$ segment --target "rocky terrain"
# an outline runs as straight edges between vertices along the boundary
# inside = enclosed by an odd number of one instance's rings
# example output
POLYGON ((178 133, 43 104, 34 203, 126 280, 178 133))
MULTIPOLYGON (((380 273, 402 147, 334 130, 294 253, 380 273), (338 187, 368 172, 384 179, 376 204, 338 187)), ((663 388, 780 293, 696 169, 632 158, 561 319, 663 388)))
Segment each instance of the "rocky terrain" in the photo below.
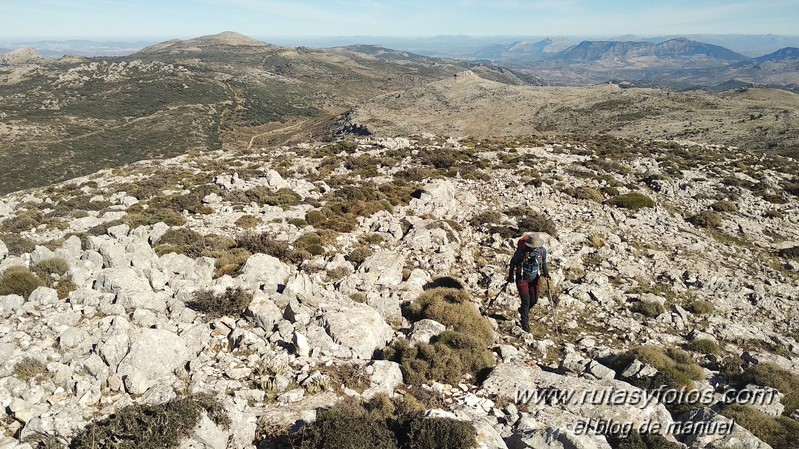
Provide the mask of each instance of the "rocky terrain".
POLYGON ((621 447, 798 448, 799 367, 798 274, 799 216, 797 212, 799 169, 793 160, 739 149, 686 142, 579 137, 442 138, 427 134, 406 138, 362 138, 353 142, 302 144, 189 154, 161 161, 145 161, 42 188, 9 194, 0 201, 0 448, 61 447, 173 447, 194 448, 343 447, 468 447, 468 439, 483 448, 617 448, 621 447), (502 290, 509 260, 519 236, 542 231, 550 257, 551 287, 532 311, 532 334, 518 328, 515 287, 502 290), (706 402, 642 400, 660 386, 710 392, 706 402), (771 394, 778 399, 763 404, 723 403, 726 387, 771 394), (710 426, 717 430, 639 435, 643 426, 673 427, 675 423, 710 426), (551 396, 539 402, 520 399, 519 391, 576 391, 583 401, 551 396), (395 423, 416 439, 413 446, 398 444, 386 423, 395 423), (601 419, 631 426, 632 432, 604 432, 601 419))

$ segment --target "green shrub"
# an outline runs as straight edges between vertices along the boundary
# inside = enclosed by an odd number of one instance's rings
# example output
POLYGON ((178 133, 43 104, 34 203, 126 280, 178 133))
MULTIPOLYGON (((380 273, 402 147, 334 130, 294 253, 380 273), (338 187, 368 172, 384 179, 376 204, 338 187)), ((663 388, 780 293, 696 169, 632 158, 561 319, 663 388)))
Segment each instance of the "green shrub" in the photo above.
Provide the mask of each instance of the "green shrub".
POLYGON ((44 220, 44 216, 42 212, 35 209, 18 212, 16 216, 8 218, 0 223, 0 231, 7 234, 26 232, 42 224, 44 220))
POLYGON ((607 195, 613 197, 617 196, 621 193, 619 191, 616 187, 610 186, 605 186, 600 189, 605 195, 607 195))
POLYGON ((408 443, 407 447, 415 449, 467 449, 476 446, 475 440, 476 432, 472 424, 467 422, 446 418, 425 418, 421 415, 409 420, 405 426, 405 433, 408 443))
POLYGON ((784 369, 775 364, 764 362, 751 365, 736 379, 743 384, 754 384, 774 388, 785 394, 782 403, 786 406, 784 414, 789 415, 796 409, 799 404, 799 374, 794 373, 784 369))
POLYGON ((299 449, 378 448, 435 449, 469 449, 476 446, 476 431, 471 423, 447 418, 424 418, 423 408, 410 396, 399 399, 390 400, 384 395, 379 395, 366 402, 351 398, 344 399, 329 410, 320 411, 317 420, 288 437, 291 447, 299 449))
POLYGON ((31 271, 37 275, 40 279, 44 281, 46 286, 51 287, 55 284, 54 277, 59 278, 65 274, 70 269, 67 261, 61 258, 51 258, 40 262, 31 266, 31 271))
POLYGON ((276 239, 269 233, 254 234, 250 233, 246 233, 236 237, 236 246, 245 249, 252 254, 256 254, 260 253, 269 255, 285 261, 290 252, 289 246, 288 242, 276 239))
POLYGON ((179 398, 157 405, 147 405, 135 404, 124 407, 108 418, 91 423, 72 439, 69 447, 73 449, 110 449, 114 448, 131 449, 157 449, 178 447, 181 441, 190 436, 199 422, 202 412, 206 412, 209 418, 217 424, 225 427, 229 426, 230 421, 219 402, 207 395, 198 395, 193 397, 179 398))
POLYGON ((472 336, 480 340, 487 346, 493 343, 493 330, 488 322, 474 305, 467 291, 453 288, 435 288, 423 292, 409 307, 407 311, 410 321, 417 321, 423 319, 431 319, 439 322, 457 332, 472 336))
POLYGON ((557 236, 557 229, 554 222, 546 215, 541 213, 533 212, 521 207, 515 207, 505 211, 506 214, 517 218, 517 224, 520 234, 535 232, 543 232, 553 236, 557 236))
POLYGON ((251 215, 244 215, 237 219, 234 224, 244 229, 251 229, 257 227, 261 222, 261 220, 251 215))
POLYGON ((124 218, 124 222, 134 229, 140 226, 147 226, 162 222, 170 226, 181 226, 185 224, 186 220, 181 213, 169 209, 161 208, 155 208, 151 207, 144 210, 140 213, 130 213, 124 218))
POLYGON ((34 251, 36 245, 33 241, 15 233, 0 233, 0 239, 6 246, 10 255, 19 256, 26 253, 30 253, 34 251))
POLYGON ((686 306, 687 310, 695 314, 700 315, 714 313, 715 309, 714 305, 710 302, 705 300, 694 300, 686 306))
POLYGON ((473 215, 469 222, 470 225, 475 228, 479 227, 483 225, 490 225, 499 223, 502 219, 502 214, 496 211, 490 211, 486 210, 473 215))
POLYGON ((763 213, 763 217, 768 218, 772 218, 781 219, 785 217, 783 213, 778 210, 773 209, 769 209, 771 210, 768 210, 763 213))
POLYGON ((288 188, 282 188, 276 191, 271 190, 267 187, 262 186, 258 186, 244 192, 234 191, 228 193, 226 200, 236 203, 247 203, 254 202, 258 204, 263 204, 275 206, 293 206, 299 204, 302 200, 302 196, 288 188))
POLYGON ((718 201, 711 205, 711 210, 718 212, 737 212, 738 208, 734 202, 730 201, 722 200, 723 201, 718 201))
POLYGON ((598 190, 592 187, 584 186, 575 188, 569 189, 565 192, 576 199, 581 199, 588 200, 600 203, 604 200, 602 193, 598 190))
POLYGON ((778 252, 778 255, 787 259, 799 259, 799 246, 792 246, 794 247, 780 249, 778 252))
POLYGON ((344 258, 353 264, 356 268, 362 264, 368 257, 372 255, 372 251, 368 247, 362 246, 357 246, 344 258))
POLYGON ((301 429, 297 434, 292 437, 292 447, 300 449, 374 448, 398 449, 397 439, 384 420, 371 416, 367 410, 353 399, 345 400, 328 410, 319 413, 317 420, 301 429))
POLYGON ((650 208, 655 206, 654 200, 640 193, 635 192, 615 196, 607 200, 607 203, 614 206, 626 209, 634 210, 638 210, 642 208, 650 208))
POLYGON ((614 449, 680 449, 684 446, 678 443, 668 441, 664 436, 656 433, 646 433, 642 434, 636 431, 632 431, 628 436, 624 437, 620 435, 607 435, 607 439, 610 446, 614 449))
POLYGON ((225 292, 220 295, 208 290, 203 290, 196 292, 193 300, 186 303, 186 306, 196 311, 206 314, 207 318, 212 320, 223 316, 227 316, 237 318, 241 317, 243 313, 252 300, 252 293, 240 288, 236 288, 228 287, 225 292))
POLYGON ((167 231, 158 241, 155 250, 158 256, 172 252, 179 254, 183 254, 191 258, 203 257, 208 257, 217 258, 221 253, 226 251, 235 246, 236 242, 231 239, 213 234, 207 235, 200 234, 190 229, 184 228, 174 228, 167 231))
POLYGON ((229 250, 219 252, 213 257, 216 257, 216 270, 214 276, 216 278, 226 275, 234 276, 238 271, 246 262, 251 257, 251 253, 245 249, 241 248, 234 248, 229 250))
POLYGON ((650 301, 645 300, 634 303, 631 309, 634 312, 639 313, 645 316, 650 318, 654 318, 662 314, 665 310, 663 306, 659 302, 655 301, 650 301))
POLYGON ((493 332, 491 326, 471 303, 467 291, 449 288, 434 288, 423 293, 405 310, 411 322, 427 318, 435 320, 447 326, 448 330, 437 337, 432 344, 422 343, 412 347, 404 340, 400 340, 384 351, 384 356, 399 363, 406 383, 412 385, 417 385, 431 381, 438 381, 454 384, 466 373, 476 376, 486 369, 494 365, 494 358, 487 348, 493 343, 493 332))
POLYGON ((27 299, 35 289, 46 284, 43 281, 27 269, 23 267, 15 266, 7 269, 0 278, 0 296, 15 294, 27 299))
POLYGON ((688 221, 696 226, 707 228, 717 228, 721 225, 723 221, 721 216, 717 213, 712 211, 703 211, 688 218, 687 222, 688 221))
POLYGON ((62 279, 58 281, 55 287, 59 299, 64 300, 68 298, 70 293, 78 289, 78 287, 70 276, 62 279))
POLYGON ((734 404, 723 407, 719 413, 735 421, 736 424, 740 425, 748 430, 758 438, 765 442, 774 448, 794 448, 799 447, 799 422, 784 416, 778 417, 772 417, 756 409, 745 405, 734 404))
POLYGON ((34 358, 26 357, 21 360, 14 365, 13 374, 16 378, 26 383, 32 379, 36 379, 38 381, 44 380, 49 373, 45 363, 34 358))
POLYGON ((213 213, 213 209, 203 203, 202 200, 205 196, 204 192, 197 191, 185 195, 181 194, 168 196, 156 197, 152 199, 148 202, 151 208, 158 209, 167 209, 177 213, 182 213, 184 210, 192 214, 209 214, 213 213))
POLYGON ((306 251, 313 256, 321 255, 325 254, 322 237, 318 233, 310 232, 302 235, 293 242, 295 249, 299 251, 306 251))
POLYGON ((334 268, 327 271, 327 275, 330 280, 334 282, 337 282, 350 274, 350 269, 344 266, 341 266, 334 268))
MULTIPOLYGON (((635 358, 654 367, 663 375, 662 380, 669 380, 665 385, 669 387, 691 386, 692 381, 704 379, 704 372, 702 368, 693 362, 690 354, 676 348, 663 349, 655 346, 647 345, 636 347, 618 357, 614 363, 614 367, 624 370, 635 358)), ((661 385, 652 385, 653 389, 661 385)))
POLYGON ((354 292, 349 295, 349 298, 353 301, 359 303, 365 303, 367 299, 365 294, 360 292, 354 292))
POLYGON ((687 345, 687 349, 691 351, 700 353, 705 354, 718 354, 720 350, 718 343, 713 340, 709 339, 697 339, 692 341, 687 345))

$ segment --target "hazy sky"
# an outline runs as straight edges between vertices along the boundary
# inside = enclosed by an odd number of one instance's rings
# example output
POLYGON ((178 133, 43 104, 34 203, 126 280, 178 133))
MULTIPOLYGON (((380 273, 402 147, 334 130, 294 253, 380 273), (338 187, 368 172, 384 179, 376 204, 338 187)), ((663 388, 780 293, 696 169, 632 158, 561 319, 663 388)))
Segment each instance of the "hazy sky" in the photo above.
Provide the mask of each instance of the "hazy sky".
POLYGON ((680 0, 658 1, 632 0, 306 0, 0 0, 0 15, 3 19, 0 37, 85 38, 185 38, 227 31, 235 31, 255 37, 282 36, 426 36, 462 34, 476 36, 511 35, 615 36, 625 34, 649 36, 669 34, 798 34, 799 8, 796 0, 680 0))

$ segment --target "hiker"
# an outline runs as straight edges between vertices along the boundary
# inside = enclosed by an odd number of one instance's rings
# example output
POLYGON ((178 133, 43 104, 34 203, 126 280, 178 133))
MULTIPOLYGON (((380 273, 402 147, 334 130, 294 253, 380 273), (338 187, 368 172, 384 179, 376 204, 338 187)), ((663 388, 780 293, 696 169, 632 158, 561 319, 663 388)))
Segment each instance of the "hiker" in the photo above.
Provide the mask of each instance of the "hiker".
POLYGON ((519 309, 521 326, 524 331, 530 332, 529 321, 529 310, 537 303, 539 291, 539 283, 541 275, 549 279, 546 250, 543 246, 543 240, 537 233, 520 238, 517 248, 510 262, 509 272, 507 282, 515 282, 521 299, 521 305, 519 309))

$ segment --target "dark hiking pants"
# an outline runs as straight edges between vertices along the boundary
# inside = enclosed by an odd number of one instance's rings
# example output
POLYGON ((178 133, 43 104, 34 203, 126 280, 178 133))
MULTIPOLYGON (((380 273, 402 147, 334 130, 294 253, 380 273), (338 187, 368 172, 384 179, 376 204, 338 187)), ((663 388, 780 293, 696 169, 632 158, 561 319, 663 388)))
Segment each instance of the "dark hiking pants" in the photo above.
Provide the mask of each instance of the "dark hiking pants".
POLYGON ((529 311, 538 301, 540 277, 536 277, 533 281, 521 280, 517 280, 516 284, 521 300, 521 305, 519 310, 521 326, 524 330, 529 332, 529 311))

